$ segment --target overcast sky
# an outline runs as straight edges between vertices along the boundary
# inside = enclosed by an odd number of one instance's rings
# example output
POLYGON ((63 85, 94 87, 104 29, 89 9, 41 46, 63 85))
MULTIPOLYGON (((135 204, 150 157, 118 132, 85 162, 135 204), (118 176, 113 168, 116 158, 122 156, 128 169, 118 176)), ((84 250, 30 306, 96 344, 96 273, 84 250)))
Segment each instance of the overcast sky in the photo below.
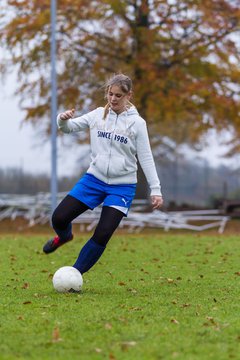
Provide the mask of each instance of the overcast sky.
MULTIPOLYGON (((51 168, 51 153, 50 140, 45 145, 30 124, 20 124, 23 116, 18 104, 19 99, 18 99, 11 94, 14 92, 14 79, 9 79, 5 84, 0 83, 0 106, 1 116, 0 139, 0 169, 13 168, 21 168, 25 171, 33 173, 43 173, 50 174, 51 168)), ((66 175, 77 170, 77 162, 78 156, 77 149, 73 153, 72 149, 61 146, 61 141, 58 141, 58 175, 66 175)))
MULTIPOLYGON (((0 168, 3 169, 15 167, 16 168, 21 168, 25 171, 33 173, 45 173, 50 174, 51 168, 51 156, 50 141, 46 144, 42 144, 41 140, 29 124, 21 126, 21 120, 23 116, 18 105, 18 99, 13 96, 15 79, 9 78, 5 84, 0 83, 0 106, 1 116, 0 139, 0 168)), ((63 147, 58 139, 58 174, 61 175, 73 174, 78 169, 77 158, 78 160, 80 150, 78 145, 74 148, 63 147)), ((222 154, 223 150, 217 143, 215 134, 211 138, 211 147, 207 148, 199 155, 204 159, 207 159, 210 164, 216 166, 222 163, 228 164, 228 161, 222 159, 220 155, 222 154)))

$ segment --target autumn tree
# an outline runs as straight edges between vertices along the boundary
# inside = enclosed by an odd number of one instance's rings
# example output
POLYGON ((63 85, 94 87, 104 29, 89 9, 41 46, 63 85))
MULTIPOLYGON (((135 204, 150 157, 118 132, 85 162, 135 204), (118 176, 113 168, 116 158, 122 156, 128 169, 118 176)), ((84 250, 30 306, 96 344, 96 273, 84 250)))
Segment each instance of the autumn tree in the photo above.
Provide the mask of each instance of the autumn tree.
MULTIPOLYGON (((129 74, 134 80, 134 102, 140 113, 149 123, 150 130, 156 143, 165 139, 171 139, 176 143, 196 144, 209 129, 227 129, 232 130, 234 150, 239 149, 240 121, 239 80, 240 72, 239 66, 240 54, 238 44, 240 11, 237 0, 180 0, 123 0, 117 1, 59 0, 57 6, 57 16, 58 98, 59 110, 75 107, 86 110, 104 103, 102 91, 102 86, 107 77, 119 71, 129 74)), ((16 67, 18 74, 16 92, 21 98, 21 106, 25 111, 25 121, 31 121, 40 129, 48 133, 50 126, 50 0, 4 0, 5 4, 1 5, 0 30, 1 47, 4 51, 1 66, 2 73, 6 74, 16 67)))

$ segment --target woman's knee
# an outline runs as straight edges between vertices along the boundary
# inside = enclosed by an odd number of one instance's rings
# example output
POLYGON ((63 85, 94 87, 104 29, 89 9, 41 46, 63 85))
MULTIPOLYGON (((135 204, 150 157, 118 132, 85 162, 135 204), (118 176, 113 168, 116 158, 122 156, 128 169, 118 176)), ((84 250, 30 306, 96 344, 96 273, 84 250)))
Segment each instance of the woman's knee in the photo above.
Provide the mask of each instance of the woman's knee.
POLYGON ((59 212, 58 211, 54 211, 53 215, 52 216, 52 224, 54 228, 63 229, 68 225, 66 222, 66 220, 63 215, 59 212))
POLYGON ((103 226, 98 226, 95 231, 93 237, 94 241, 100 244, 101 245, 106 245, 110 239, 114 231, 112 228, 106 225, 101 225, 103 226))

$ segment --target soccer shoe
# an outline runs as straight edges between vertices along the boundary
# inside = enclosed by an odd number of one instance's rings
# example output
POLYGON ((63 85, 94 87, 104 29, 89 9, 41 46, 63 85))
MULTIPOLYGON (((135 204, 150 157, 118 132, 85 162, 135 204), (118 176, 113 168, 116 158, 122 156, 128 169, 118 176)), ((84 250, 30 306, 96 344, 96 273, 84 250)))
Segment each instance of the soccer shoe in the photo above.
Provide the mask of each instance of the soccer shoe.
POLYGON ((70 235, 72 236, 68 239, 63 241, 58 237, 60 236, 55 236, 55 237, 47 241, 45 245, 43 247, 43 252, 47 254, 48 254, 55 251, 57 248, 72 240, 73 239, 73 235, 70 235))

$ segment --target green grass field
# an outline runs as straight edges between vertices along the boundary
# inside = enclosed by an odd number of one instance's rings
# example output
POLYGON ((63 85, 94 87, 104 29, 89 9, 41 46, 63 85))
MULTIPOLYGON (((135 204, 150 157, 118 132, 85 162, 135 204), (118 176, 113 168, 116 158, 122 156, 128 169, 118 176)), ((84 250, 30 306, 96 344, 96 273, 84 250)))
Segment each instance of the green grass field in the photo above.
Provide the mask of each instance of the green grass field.
POLYGON ((114 236, 99 263, 85 275, 82 294, 59 294, 52 288, 52 275, 61 266, 72 265, 87 236, 76 236, 74 241, 50 255, 44 255, 41 250, 47 236, 40 235, 0 235, 1 267, 0 348, 0 359, 99 359, 122 360, 126 359, 147 360, 155 359, 210 360, 240 359, 240 282, 239 237, 235 235, 175 234, 161 232, 136 235, 126 234, 118 234, 114 236))

